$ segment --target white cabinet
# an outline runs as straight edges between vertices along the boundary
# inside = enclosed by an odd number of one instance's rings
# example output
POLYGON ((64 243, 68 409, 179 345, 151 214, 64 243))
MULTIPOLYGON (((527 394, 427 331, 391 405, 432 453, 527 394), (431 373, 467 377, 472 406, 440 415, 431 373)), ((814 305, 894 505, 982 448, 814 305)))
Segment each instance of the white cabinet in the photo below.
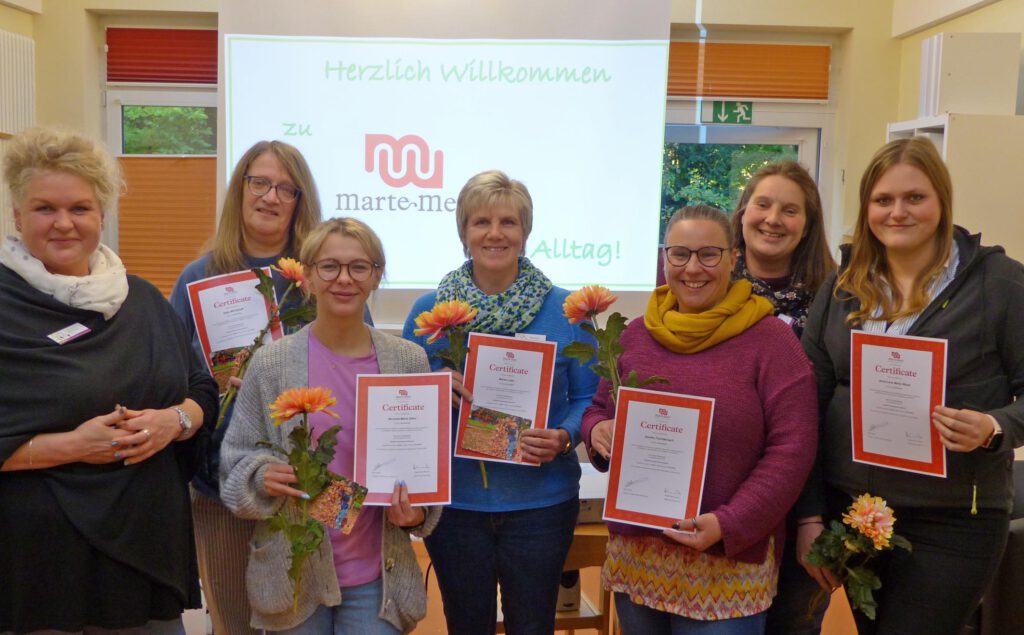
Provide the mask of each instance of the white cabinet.
POLYGON ((947 113, 942 115, 888 124, 887 140, 924 135, 934 142, 945 160, 952 178, 954 222, 974 233, 981 232, 983 244, 1003 246, 1011 257, 1024 262, 1024 150, 1024 117, 1020 116, 947 113))

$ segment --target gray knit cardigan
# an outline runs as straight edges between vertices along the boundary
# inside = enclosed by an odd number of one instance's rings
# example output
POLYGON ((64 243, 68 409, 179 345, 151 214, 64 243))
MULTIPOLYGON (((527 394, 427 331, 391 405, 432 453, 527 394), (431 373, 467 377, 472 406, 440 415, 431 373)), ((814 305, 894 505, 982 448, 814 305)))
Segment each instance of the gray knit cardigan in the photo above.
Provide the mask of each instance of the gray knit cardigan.
MULTIPOLYGON (((292 628, 308 619, 319 605, 338 606, 342 601, 329 540, 323 541, 318 552, 306 561, 297 610, 293 610, 292 584, 287 576, 290 546, 282 533, 270 531, 266 519, 278 511, 284 502, 284 498, 266 496, 262 480, 269 462, 286 463, 282 456, 255 444, 261 440, 288 447, 288 434, 299 422, 299 416, 279 426, 273 425, 269 415, 269 404, 285 389, 308 386, 308 348, 309 326, 300 331, 261 348, 252 359, 221 449, 220 477, 222 501, 239 517, 259 520, 251 542, 246 578, 253 628, 277 631, 292 628)), ((426 598, 421 572, 407 532, 384 519, 383 527, 381 571, 383 583, 383 599, 378 616, 405 634, 426 614, 426 598)), ((370 328, 381 374, 430 372, 427 356, 421 346, 370 328)), ((439 521, 441 507, 425 507, 426 520, 411 532, 421 536, 429 535, 439 521)))

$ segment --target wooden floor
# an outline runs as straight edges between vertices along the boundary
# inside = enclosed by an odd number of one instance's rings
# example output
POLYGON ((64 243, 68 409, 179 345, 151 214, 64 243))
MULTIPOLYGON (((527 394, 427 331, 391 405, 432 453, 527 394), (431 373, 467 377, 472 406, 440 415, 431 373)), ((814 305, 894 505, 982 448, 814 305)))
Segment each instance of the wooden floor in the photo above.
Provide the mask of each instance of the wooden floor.
MULTIPOLYGON (((822 635, 856 635, 857 633, 844 592, 837 592, 833 597, 832 602, 825 618, 822 635)), ((428 591, 428 606, 427 617, 419 623, 412 635, 447 635, 441 602, 435 576, 431 575, 428 591)), ((598 596, 599 580, 599 569, 594 567, 582 570, 582 591, 590 597, 598 596)), ((422 570, 426 571, 429 560, 421 542, 413 542, 422 570)), ((576 630, 578 635, 595 635, 595 630, 576 630)))

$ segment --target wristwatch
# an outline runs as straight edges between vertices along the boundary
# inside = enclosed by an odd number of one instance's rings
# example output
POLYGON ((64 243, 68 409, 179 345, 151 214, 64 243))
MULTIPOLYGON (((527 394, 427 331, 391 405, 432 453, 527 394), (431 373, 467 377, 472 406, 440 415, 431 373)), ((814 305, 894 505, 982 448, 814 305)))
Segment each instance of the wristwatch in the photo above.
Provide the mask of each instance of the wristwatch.
POLYGON ((177 412, 179 424, 181 428, 178 438, 186 436, 191 432, 193 423, 189 415, 181 407, 172 407, 177 412))
POLYGON ((992 415, 988 415, 993 424, 993 430, 981 447, 984 449, 993 449, 999 447, 1003 433, 1002 429, 997 420, 992 415))
POLYGON ((567 430, 568 437, 569 437, 564 448, 560 453, 562 455, 567 455, 573 450, 572 435, 567 430))

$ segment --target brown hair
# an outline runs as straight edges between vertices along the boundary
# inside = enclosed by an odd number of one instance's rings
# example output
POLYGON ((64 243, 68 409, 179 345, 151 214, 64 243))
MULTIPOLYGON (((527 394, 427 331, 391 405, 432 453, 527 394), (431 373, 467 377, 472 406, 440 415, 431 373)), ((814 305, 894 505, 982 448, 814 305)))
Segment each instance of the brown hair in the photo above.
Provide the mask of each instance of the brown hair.
POLYGON ((461 190, 457 200, 456 217, 459 238, 463 245, 465 257, 470 255, 466 243, 466 229, 470 216, 479 209, 503 205, 510 207, 518 212, 524 235, 523 249, 532 230, 533 214, 532 199, 526 187, 522 182, 509 178, 504 172, 497 170, 489 170, 478 174, 470 178, 461 190))
POLYGON ((745 252, 745 246, 742 229, 742 220, 747 206, 758 184, 768 176, 778 176, 786 178, 798 186, 803 191, 806 222, 804 234, 791 256, 792 284, 815 292, 829 274, 837 268, 829 249, 824 229, 823 208, 816 184, 805 168, 795 161, 785 160, 763 166, 748 181, 732 215, 732 223, 735 248, 745 252))
POLYGON ((236 165, 226 191, 217 232, 208 244, 211 257, 206 274, 213 275, 247 269, 244 253, 244 232, 242 206, 246 184, 245 177, 252 163, 264 153, 272 153, 280 162, 300 192, 292 218, 288 239, 281 256, 297 257, 304 239, 310 230, 321 221, 320 201, 314 179, 306 161, 298 149, 284 142, 274 140, 258 142, 246 151, 236 165))
POLYGON ((726 214, 721 210, 713 206, 702 204, 686 206, 679 209, 670 217, 666 225, 665 234, 667 236, 669 231, 674 224, 680 221, 687 220, 702 220, 714 222, 720 226, 724 233, 727 244, 732 244, 734 239, 733 233, 733 229, 726 214))
POLYGON ((871 318, 876 310, 881 306, 880 320, 891 321, 920 312, 928 303, 927 288, 941 273, 950 253, 953 241, 952 186, 950 174, 932 142, 922 136, 892 141, 879 149, 871 160, 860 182, 860 203, 849 265, 839 276, 834 294, 838 299, 840 290, 860 300, 860 308, 847 316, 847 323, 858 325, 871 318), (868 209, 872 193, 877 183, 886 172, 897 164, 907 164, 920 170, 927 176, 935 190, 940 204, 940 216, 935 235, 935 252, 932 258, 915 278, 912 293, 905 299, 897 286, 891 283, 885 247, 872 232, 868 224, 868 209))

